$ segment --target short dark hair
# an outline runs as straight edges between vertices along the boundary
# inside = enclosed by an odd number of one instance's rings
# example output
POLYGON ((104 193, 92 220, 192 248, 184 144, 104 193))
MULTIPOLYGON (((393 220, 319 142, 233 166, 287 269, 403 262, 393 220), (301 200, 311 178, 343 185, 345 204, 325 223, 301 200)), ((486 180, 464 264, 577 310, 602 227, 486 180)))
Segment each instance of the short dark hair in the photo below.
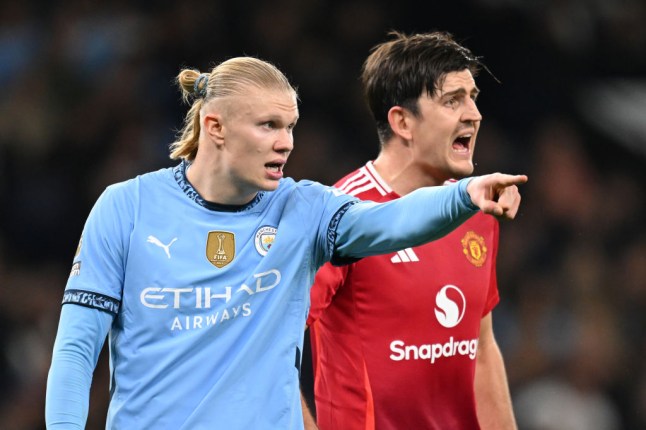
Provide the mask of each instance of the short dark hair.
POLYGON ((481 62, 479 57, 474 56, 469 49, 456 42, 451 34, 446 32, 436 32, 408 35, 393 30, 389 35, 392 39, 375 46, 363 65, 361 77, 364 94, 376 123, 380 141, 384 144, 392 135, 387 116, 391 106, 401 106, 407 108, 417 116, 418 112, 417 100, 425 90, 431 96, 440 89, 447 73, 468 69, 475 77, 482 68, 486 68, 481 62))

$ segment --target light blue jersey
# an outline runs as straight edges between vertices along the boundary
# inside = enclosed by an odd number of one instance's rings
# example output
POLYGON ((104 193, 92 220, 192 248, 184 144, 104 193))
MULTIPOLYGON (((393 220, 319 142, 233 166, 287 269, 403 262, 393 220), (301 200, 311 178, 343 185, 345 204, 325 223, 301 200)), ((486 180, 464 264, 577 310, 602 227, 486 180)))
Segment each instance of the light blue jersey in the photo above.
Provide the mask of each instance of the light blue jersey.
MULTIPOLYGON (((360 201, 314 182, 283 179, 275 192, 261 192, 249 205, 232 207, 206 203, 185 179, 185 163, 173 169, 164 169, 109 187, 98 200, 87 221, 62 302, 99 310, 98 325, 108 317, 112 383, 107 429, 299 429, 303 427, 299 386, 300 353, 309 303, 309 289, 317 269, 326 261, 349 259, 396 250, 444 235, 476 212, 464 190, 466 182, 446 192, 413 193, 403 204, 379 205, 360 201), (429 204, 431 193, 437 194, 433 205, 429 204), (404 217, 401 210, 412 211, 404 217)), ((65 349, 70 339, 87 337, 73 328, 60 327, 48 387, 47 421, 54 420, 62 401, 57 392, 69 363, 56 360, 57 352, 65 349)), ((90 349, 79 348, 80 356, 89 356, 83 368, 93 370, 103 339, 98 339, 90 349)), ((86 319, 90 310, 72 306, 86 319)))

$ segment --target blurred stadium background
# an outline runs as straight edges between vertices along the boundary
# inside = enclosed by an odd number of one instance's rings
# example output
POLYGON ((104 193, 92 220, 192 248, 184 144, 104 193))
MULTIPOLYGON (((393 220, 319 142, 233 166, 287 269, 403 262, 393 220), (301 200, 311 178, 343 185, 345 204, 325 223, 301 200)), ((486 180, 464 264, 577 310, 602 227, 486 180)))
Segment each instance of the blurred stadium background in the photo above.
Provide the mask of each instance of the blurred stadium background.
MULTIPOLYGON (((378 144, 371 119, 361 96, 357 75, 370 47, 385 39, 388 30, 413 31, 448 30, 483 58, 500 83, 483 73, 477 81, 482 90, 479 106, 484 118, 476 153, 476 174, 497 171, 528 173, 531 181, 522 189, 524 201, 517 221, 502 224, 499 258, 499 284, 502 301, 494 312, 495 330, 505 358, 520 429, 539 430, 646 429, 646 198, 646 3, 642 0, 466 0, 437 2, 345 0, 207 1, 3 1, 0 5, 0 346, 0 430, 43 430, 45 384, 62 294, 83 223, 95 199, 107 185, 153 169, 171 165, 167 149, 186 112, 173 81, 182 65, 203 69, 232 56, 253 55, 276 63, 300 89, 302 117, 296 130, 296 147, 286 171, 291 177, 315 179, 329 184, 377 154, 378 144)), ((88 430, 103 428, 107 395, 107 361, 103 355, 96 373, 88 430)), ((306 391, 311 385, 306 367, 303 381, 306 391)))

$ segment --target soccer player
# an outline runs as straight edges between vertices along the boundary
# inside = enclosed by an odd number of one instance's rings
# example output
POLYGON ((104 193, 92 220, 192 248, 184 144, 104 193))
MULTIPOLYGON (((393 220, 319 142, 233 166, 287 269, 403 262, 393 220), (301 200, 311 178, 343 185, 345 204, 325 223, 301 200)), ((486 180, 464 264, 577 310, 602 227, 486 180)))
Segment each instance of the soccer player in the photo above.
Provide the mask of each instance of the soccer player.
MULTIPOLYGON (((499 300, 495 271, 499 227, 495 217, 478 213, 442 239, 420 246, 408 246, 391 253, 362 259, 352 264, 338 267, 327 264, 318 272, 311 293, 312 304, 308 320, 312 344, 317 422, 321 430, 462 429, 513 429, 515 424, 502 356, 493 335, 491 311, 499 300)), ((378 157, 338 181, 336 186, 346 194, 374 202, 392 202, 401 200, 423 187, 446 188, 457 178, 463 178, 473 173, 472 157, 482 117, 476 105, 479 90, 473 78, 483 66, 478 58, 447 34, 440 32, 410 35, 393 32, 391 39, 375 47, 363 65, 362 82, 369 106, 376 121, 381 147, 378 157)))
POLYGON ((527 177, 496 174, 472 178, 442 189, 428 188, 392 204, 366 203, 317 183, 283 178, 283 168, 293 147, 293 130, 299 117, 296 92, 280 70, 264 61, 247 56, 223 61, 208 73, 182 69, 177 79, 185 97, 192 102, 180 138, 171 147, 171 157, 182 161, 175 167, 154 171, 108 187, 97 201, 86 222, 65 291, 47 387, 46 420, 49 429, 83 429, 87 416, 92 373, 107 335, 109 340, 111 377, 110 398, 106 429, 303 429, 298 377, 311 282, 317 269, 326 261, 343 261, 417 245, 445 234, 480 210, 514 218, 520 201, 517 186, 527 177))

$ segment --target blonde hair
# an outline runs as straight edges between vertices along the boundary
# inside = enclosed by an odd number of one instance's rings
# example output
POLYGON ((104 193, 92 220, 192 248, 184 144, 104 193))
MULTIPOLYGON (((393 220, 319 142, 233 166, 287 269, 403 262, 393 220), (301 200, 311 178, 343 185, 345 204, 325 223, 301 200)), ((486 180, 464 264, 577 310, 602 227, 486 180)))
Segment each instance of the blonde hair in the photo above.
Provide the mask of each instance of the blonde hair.
POLYGON ((183 69, 175 79, 181 90, 183 100, 188 103, 193 100, 192 104, 185 118, 184 125, 178 135, 178 139, 170 145, 170 158, 193 161, 197 153, 200 130, 200 111, 203 105, 211 99, 244 94, 246 89, 251 86, 258 88, 292 92, 297 97, 296 91, 282 72, 275 66, 265 61, 251 57, 237 57, 225 61, 216 66, 207 74, 194 69, 183 69))

